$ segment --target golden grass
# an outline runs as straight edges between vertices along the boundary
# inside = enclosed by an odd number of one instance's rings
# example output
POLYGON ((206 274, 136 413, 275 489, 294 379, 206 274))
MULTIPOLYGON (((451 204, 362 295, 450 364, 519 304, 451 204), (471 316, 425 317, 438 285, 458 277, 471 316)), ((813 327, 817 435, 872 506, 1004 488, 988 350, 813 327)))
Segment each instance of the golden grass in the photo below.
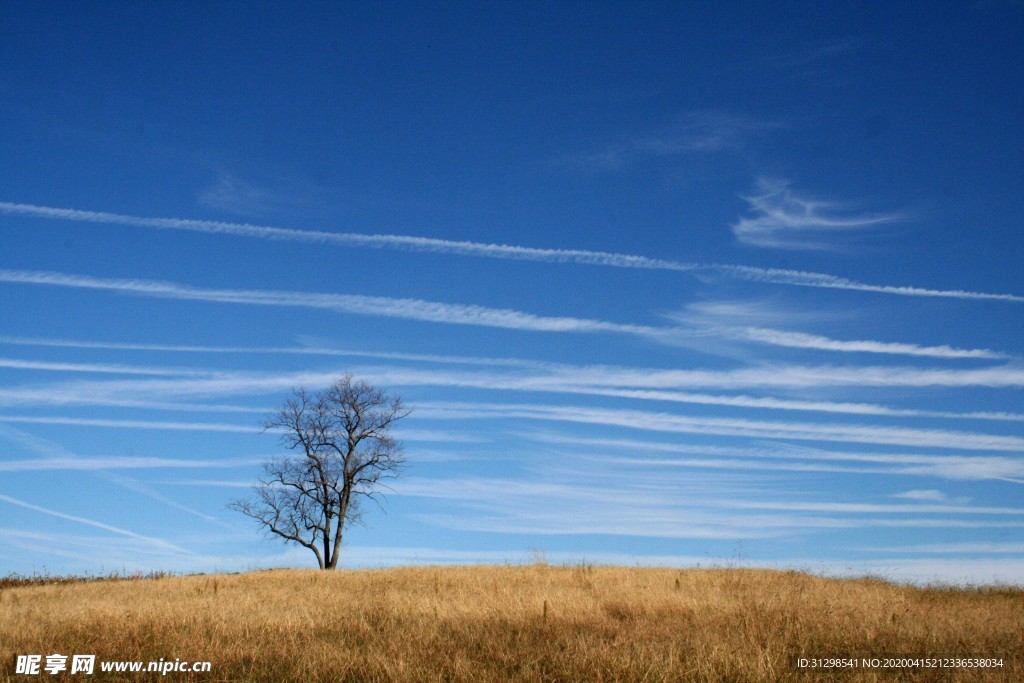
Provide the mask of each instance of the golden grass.
POLYGON ((870 579, 848 580, 827 579, 794 572, 732 569, 690 570, 598 567, 535 566, 422 567, 381 570, 322 572, 296 570, 6 587, 0 591, 0 680, 60 679, 44 673, 34 677, 14 675, 16 654, 96 654, 99 660, 207 660, 213 663, 210 674, 103 674, 66 676, 67 680, 358 681, 1024 681, 1024 590, 1012 589, 908 588, 870 579), (1003 659, 1003 669, 895 670, 862 669, 811 673, 794 668, 797 657, 902 655, 992 655, 1003 659))

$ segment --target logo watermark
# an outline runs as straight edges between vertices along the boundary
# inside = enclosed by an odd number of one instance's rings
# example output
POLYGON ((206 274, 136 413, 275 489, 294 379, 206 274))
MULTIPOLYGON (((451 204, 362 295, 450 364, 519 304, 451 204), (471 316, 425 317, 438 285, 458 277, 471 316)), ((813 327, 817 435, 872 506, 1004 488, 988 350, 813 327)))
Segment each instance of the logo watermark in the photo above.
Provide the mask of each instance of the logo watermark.
POLYGON ((206 673, 212 670, 212 662, 183 660, 176 658, 172 661, 163 658, 153 661, 101 660, 97 663, 96 654, 66 654, 54 653, 45 656, 37 654, 16 655, 15 673, 25 675, 55 675, 63 673, 93 675, 97 670, 101 672, 140 673, 144 672, 165 675, 171 673, 206 673))

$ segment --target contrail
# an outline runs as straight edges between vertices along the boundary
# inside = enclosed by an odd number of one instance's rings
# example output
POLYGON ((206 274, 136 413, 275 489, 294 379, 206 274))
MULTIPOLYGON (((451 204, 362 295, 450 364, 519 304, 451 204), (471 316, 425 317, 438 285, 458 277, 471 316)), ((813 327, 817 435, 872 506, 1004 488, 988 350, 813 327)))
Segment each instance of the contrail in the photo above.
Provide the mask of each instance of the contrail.
POLYGON ((657 337, 668 329, 580 318, 541 316, 516 310, 491 308, 477 305, 453 304, 415 299, 357 295, 267 290, 243 290, 198 288, 166 281, 100 278, 42 271, 0 270, 0 282, 45 285, 111 291, 170 299, 272 306, 315 308, 347 313, 440 323, 532 331, 584 333, 610 332, 657 337))
POLYGON ((260 432, 259 427, 218 423, 141 420, 123 420, 99 418, 87 418, 52 416, 20 416, 0 415, 0 423, 33 424, 47 424, 76 426, 139 429, 157 429, 181 431, 207 431, 255 434, 260 432))
POLYGON ((343 233, 191 219, 142 217, 111 213, 59 208, 0 201, 0 213, 58 220, 241 236, 261 239, 426 252, 511 260, 593 265, 610 267, 683 272, 712 272, 743 280, 784 285, 881 293, 893 295, 999 301, 1024 303, 1024 296, 959 290, 941 290, 910 286, 876 285, 822 273, 726 264, 682 262, 621 253, 573 249, 556 249, 388 234, 343 233))
POLYGON ((310 230, 306 230, 202 220, 171 218, 155 218, 4 202, 0 202, 0 213, 82 222, 241 236, 264 239, 350 246, 403 249, 411 251, 443 253, 503 259, 554 262, 570 262, 617 267, 685 271, 708 269, 706 265, 676 262, 633 255, 597 251, 554 249, 450 240, 417 236, 382 234, 344 233, 310 230))
POLYGON ((1019 452, 1024 446, 1024 438, 996 434, 858 424, 790 422, 670 414, 643 410, 601 408, 585 406, 538 404, 456 403, 436 402, 418 404, 417 413, 420 418, 451 419, 512 419, 522 421, 552 421, 625 427, 630 429, 668 433, 717 435, 773 440, 777 439, 904 446, 910 447, 1019 452))
POLYGON ((151 544, 151 545, 184 554, 195 555, 192 551, 187 550, 161 539, 144 535, 83 517, 67 514, 30 503, 4 494, 0 494, 0 501, 62 519, 87 525, 151 544))
POLYGON ((844 341, 817 335, 766 328, 748 327, 736 332, 743 338, 762 343, 785 347, 834 351, 902 355, 954 359, 968 358, 985 359, 1008 359, 1009 355, 987 349, 961 349, 946 345, 932 346, 924 346, 916 344, 885 342, 866 340, 844 341))

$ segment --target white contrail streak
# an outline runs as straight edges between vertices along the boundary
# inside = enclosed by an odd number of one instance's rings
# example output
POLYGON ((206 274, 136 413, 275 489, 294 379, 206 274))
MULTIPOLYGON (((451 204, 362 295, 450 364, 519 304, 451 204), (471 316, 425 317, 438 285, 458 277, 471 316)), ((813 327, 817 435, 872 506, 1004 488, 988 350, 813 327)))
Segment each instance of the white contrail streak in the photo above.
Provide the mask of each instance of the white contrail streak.
POLYGON ((0 270, 0 282, 44 285, 112 291, 169 299, 324 309, 347 313, 442 323, 533 331, 590 333, 609 332, 649 336, 664 334, 667 330, 650 326, 623 324, 587 319, 540 316, 516 310, 491 308, 477 305, 451 304, 426 300, 343 294, 264 290, 206 289, 164 281, 100 278, 42 271, 0 270))
MULTIPOLYGON (((356 373, 387 385, 410 386, 433 386, 615 397, 639 400, 776 410, 812 411, 843 414, 1011 421, 1024 421, 1023 413, 939 411, 860 403, 791 399, 740 394, 718 395, 688 391, 697 388, 712 388, 726 391, 775 388, 842 386, 947 386, 1024 387, 1024 371, 1010 364, 986 369, 945 371, 925 368, 814 366, 770 366, 727 371, 697 371, 546 364, 523 360, 426 356, 427 361, 445 364, 456 363, 527 368, 530 372, 485 372, 430 368, 420 369, 397 366, 361 366, 356 373)), ((245 394, 258 395, 302 385, 313 386, 328 384, 337 374, 329 370, 271 373, 208 370, 204 376, 201 371, 184 370, 179 378, 105 381, 84 381, 0 387, 0 406, 51 405, 82 405, 131 407, 173 411, 263 413, 268 409, 257 407, 173 401, 170 397, 209 397, 245 394)), ((81 364, 75 367, 86 372, 102 371, 104 367, 81 364)), ((391 353, 358 352, 362 356, 391 358, 391 353)), ((119 372, 132 374, 133 366, 118 365, 119 372)), ((196 347, 167 347, 176 351, 196 347)), ((202 347, 211 350, 231 347, 202 347)), ((166 374, 174 376, 173 367, 166 374)))
POLYGON ((209 376, 211 372, 177 368, 158 368, 134 366, 128 366, 121 364, 78 363, 60 362, 33 361, 7 358, 0 358, 0 368, 7 368, 25 370, 57 371, 155 376, 200 377, 209 376))
POLYGON ((153 545, 180 553, 190 555, 194 553, 163 540, 143 535, 90 519, 59 512, 12 497, 0 493, 0 501, 55 517, 91 526, 118 534, 127 537, 146 542, 153 545))
POLYGON ((0 344, 64 348, 179 352, 186 353, 235 354, 283 354, 378 358, 462 365, 499 366, 534 368, 549 368, 554 366, 546 362, 509 358, 497 358, 377 351, 366 351, 332 347, 314 346, 297 346, 285 347, 221 346, 109 342, 81 340, 20 337, 0 335, 0 344))
POLYGON ((153 421, 149 420, 120 420, 97 418, 54 417, 26 416, 6 416, 0 416, 0 423, 48 424, 95 427, 149 429, 160 429, 184 431, 207 431, 241 433, 258 434, 261 430, 257 427, 217 423, 153 421))
POLYGON ((1019 295, 977 292, 961 290, 939 290, 907 286, 873 285, 827 274, 783 269, 768 269, 748 266, 715 264, 707 268, 735 276, 740 279, 773 284, 785 284, 797 286, 871 292, 904 296, 937 297, 971 300, 989 300, 1019 303, 1024 303, 1024 296, 1019 295))
POLYGON ((554 262, 572 262, 616 267, 686 271, 704 269, 704 265, 683 263, 627 254, 584 250, 553 249, 387 234, 342 233, 212 221, 174 218, 150 218, 110 213, 57 208, 7 202, 0 202, 0 213, 81 222, 241 236, 253 238, 346 246, 407 249, 411 251, 445 253, 503 259, 554 262))
POLYGON ((941 290, 907 286, 873 285, 822 273, 727 264, 691 263, 620 253, 573 249, 555 249, 389 234, 344 233, 189 219, 143 217, 0 201, 0 213, 69 221, 240 236, 260 239, 303 242, 351 247, 385 248, 512 260, 584 264, 610 267, 687 272, 714 272, 749 281, 796 286, 861 291, 906 296, 933 297, 1024 303, 1024 296, 959 290, 941 290))
POLYGON ((223 468, 238 467, 257 464, 261 462, 258 458, 247 458, 199 460, 176 458, 127 456, 71 457, 64 456, 0 461, 0 472, 18 472, 59 470, 66 471, 93 471, 166 468, 223 468))
POLYGON ((895 445, 916 447, 1019 452, 1024 449, 1024 438, 994 434, 853 424, 785 422, 727 418, 694 417, 636 410, 591 408, 583 406, 438 402, 418 405, 418 417, 441 419, 504 419, 570 422, 649 431, 694 434, 708 434, 751 438, 895 445))
MULTIPOLYGON (((1014 477, 1024 476, 1024 462, 1012 456, 974 456, 907 453, 849 452, 808 448, 762 446, 755 448, 743 448, 642 441, 630 439, 567 437, 555 434, 532 435, 533 440, 557 445, 567 445, 587 449, 598 448, 598 453, 584 457, 623 464, 635 460, 637 453, 648 451, 673 455, 700 456, 706 458, 726 458, 735 463, 752 463, 756 466, 756 461, 787 461, 792 464, 833 465, 840 463, 870 464, 871 468, 860 470, 866 473, 883 473, 941 477, 954 480, 994 479, 1019 483, 1014 477), (602 451, 627 455, 603 456, 602 451)), ((663 459, 641 458, 642 462, 654 465, 672 466, 680 460, 675 457, 663 459)))
POLYGON ((774 329, 748 327, 742 330, 742 337, 756 342, 785 347, 828 351, 902 355, 952 359, 972 358, 983 359, 1007 359, 1009 355, 986 349, 961 349, 946 345, 934 346, 923 346, 915 344, 859 340, 853 341, 837 340, 822 336, 774 329))

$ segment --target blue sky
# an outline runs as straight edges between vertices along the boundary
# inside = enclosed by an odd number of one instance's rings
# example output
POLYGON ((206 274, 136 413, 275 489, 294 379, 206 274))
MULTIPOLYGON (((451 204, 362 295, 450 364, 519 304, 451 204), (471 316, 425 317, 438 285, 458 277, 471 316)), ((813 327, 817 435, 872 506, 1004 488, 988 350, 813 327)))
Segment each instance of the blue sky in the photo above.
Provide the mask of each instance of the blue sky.
POLYGON ((1024 14, 1019 3, 619 3, 399 4, 15 3, 0 13, 0 572, 203 571, 311 564, 312 554, 261 538, 249 520, 224 508, 281 448, 258 424, 296 386, 321 387, 345 371, 400 393, 415 412, 397 428, 411 462, 379 510, 348 532, 342 565, 530 561, 793 567, 831 574, 877 573, 894 579, 1024 583, 1024 134, 1024 14))

